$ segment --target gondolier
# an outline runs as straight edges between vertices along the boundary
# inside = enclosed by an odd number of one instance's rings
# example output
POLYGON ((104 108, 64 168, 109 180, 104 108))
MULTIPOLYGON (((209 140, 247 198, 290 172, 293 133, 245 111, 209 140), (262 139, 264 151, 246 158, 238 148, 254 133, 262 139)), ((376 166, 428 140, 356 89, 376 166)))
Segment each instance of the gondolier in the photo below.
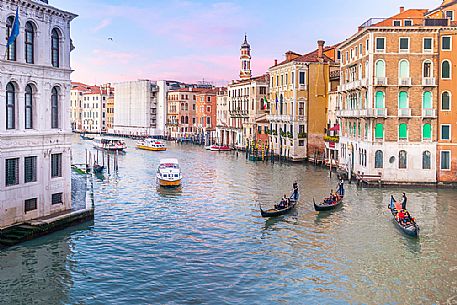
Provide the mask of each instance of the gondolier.
POLYGON ((402 196, 402 200, 401 202, 403 211, 404 210, 406 210, 407 198, 405 193, 403 191, 402 196))

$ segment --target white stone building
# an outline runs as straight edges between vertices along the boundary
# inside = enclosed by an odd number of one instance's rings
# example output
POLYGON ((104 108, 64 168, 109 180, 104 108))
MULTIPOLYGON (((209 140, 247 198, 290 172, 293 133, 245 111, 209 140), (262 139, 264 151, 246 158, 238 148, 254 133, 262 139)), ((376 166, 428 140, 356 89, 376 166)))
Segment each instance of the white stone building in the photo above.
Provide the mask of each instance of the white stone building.
POLYGON ((14 0, 3 0, 0 5, 0 24, 2 33, 11 33, 17 6, 19 11, 20 28, 19 35, 7 51, 4 42, 0 46, 0 98, 4 103, 0 110, 0 136, 0 228, 71 209, 71 175, 70 158, 71 146, 70 101, 70 53, 71 49, 70 22, 77 16, 48 5, 46 1, 23 0, 19 2, 14 0), (3 54, 8 54, 4 59, 3 54))
POLYGON ((108 131, 110 133, 132 136, 147 136, 164 137, 166 130, 167 108, 167 94, 169 90, 177 89, 181 87, 182 83, 171 81, 161 81, 140 80, 136 81, 131 81, 115 84, 114 87, 116 93, 114 100, 114 124, 113 129, 108 131))
POLYGON ((225 138, 226 134, 226 130, 229 126, 229 114, 228 95, 227 88, 220 88, 217 94, 217 101, 216 124, 216 140, 218 144, 227 143, 225 138))

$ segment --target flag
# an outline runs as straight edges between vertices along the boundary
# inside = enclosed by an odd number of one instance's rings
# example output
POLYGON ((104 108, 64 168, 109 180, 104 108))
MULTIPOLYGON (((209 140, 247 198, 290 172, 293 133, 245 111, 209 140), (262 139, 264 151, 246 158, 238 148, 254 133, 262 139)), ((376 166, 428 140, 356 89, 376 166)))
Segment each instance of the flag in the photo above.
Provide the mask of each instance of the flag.
POLYGON ((265 96, 262 100, 263 104, 262 106, 262 110, 266 110, 267 108, 267 99, 265 96))
POLYGON ((278 99, 276 95, 276 101, 275 99, 276 105, 276 112, 278 109, 278 99))
POLYGON ((19 34, 20 26, 19 16, 18 11, 18 7, 16 10, 16 15, 15 17, 13 26, 9 37, 7 43, 6 47, 8 48, 10 46, 14 43, 19 34))

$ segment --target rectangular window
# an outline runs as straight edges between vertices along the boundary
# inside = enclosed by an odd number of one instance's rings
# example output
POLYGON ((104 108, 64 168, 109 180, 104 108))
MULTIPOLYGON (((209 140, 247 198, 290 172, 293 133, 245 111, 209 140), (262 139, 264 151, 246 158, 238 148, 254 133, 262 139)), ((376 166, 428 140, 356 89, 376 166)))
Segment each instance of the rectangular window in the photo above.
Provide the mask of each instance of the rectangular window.
POLYGON ((58 177, 62 177, 62 154, 52 154, 51 157, 51 177, 53 178, 58 177))
POLYGON ((301 147, 305 146, 305 141, 303 140, 299 140, 299 146, 301 147))
POLYGON ((412 26, 413 24, 412 20, 404 20, 404 26, 412 26))
POLYGON ((431 38, 424 38, 423 43, 423 50, 425 53, 429 53, 432 52, 433 48, 433 39, 431 38))
POLYGON ((400 52, 402 53, 409 52, 409 38, 400 38, 399 44, 400 48, 400 52))
POLYGON ((451 131, 450 129, 450 125, 441 125, 441 140, 450 140, 450 135, 451 131))
POLYGON ((25 200, 24 204, 24 208, 25 212, 26 213, 30 211, 36 210, 37 208, 37 198, 35 198, 31 199, 25 200))
POLYGON ((379 52, 384 52, 385 50, 385 38, 376 38, 376 51, 379 52))
POLYGON ((451 37, 449 36, 443 36, 442 39, 442 47, 441 45, 442 50, 451 50, 451 37))
POLYGON ((299 84, 304 85, 305 83, 305 72, 301 71, 299 73, 299 84))
POLYGON ((443 170, 450 170, 451 168, 450 159, 451 161, 451 155, 450 151, 441 151, 440 157, 440 168, 443 170))
POLYGON ((36 182, 37 180, 37 158, 36 156, 32 156, 30 157, 25 157, 24 160, 24 181, 25 183, 36 182))
POLYGON ((52 194, 52 205, 61 204, 63 203, 62 197, 63 199, 63 193, 54 193, 56 194, 52 194))
POLYGON ((394 20, 393 22, 393 26, 397 26, 397 27, 401 26, 402 22, 401 20, 394 20))
POLYGON ((445 14, 447 19, 451 19, 449 20, 454 21, 454 11, 446 11, 445 14))
POLYGON ((20 184, 19 183, 19 158, 14 158, 12 159, 6 159, 5 166, 5 176, 6 186, 11 186, 20 184))

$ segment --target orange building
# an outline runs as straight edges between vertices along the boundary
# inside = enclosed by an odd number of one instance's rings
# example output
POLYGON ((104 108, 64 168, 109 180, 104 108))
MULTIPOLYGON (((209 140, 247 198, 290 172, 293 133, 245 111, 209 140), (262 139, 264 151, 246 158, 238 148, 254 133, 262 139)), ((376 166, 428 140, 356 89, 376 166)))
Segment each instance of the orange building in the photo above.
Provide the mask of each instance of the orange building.
POLYGON ((453 100, 456 100, 457 96, 457 24, 456 20, 457 16, 457 1, 445 0, 442 5, 426 14, 427 18, 439 20, 448 20, 450 26, 441 28, 438 41, 438 60, 437 65, 439 70, 438 77, 438 96, 439 100, 438 115, 438 123, 437 164, 437 183, 457 183, 457 112, 453 106, 453 100))
POLYGON ((199 92, 196 96, 196 109, 195 113, 196 121, 196 133, 200 139, 204 139, 206 144, 214 144, 216 141, 216 131, 217 101, 217 97, 218 89, 207 89, 199 92))

